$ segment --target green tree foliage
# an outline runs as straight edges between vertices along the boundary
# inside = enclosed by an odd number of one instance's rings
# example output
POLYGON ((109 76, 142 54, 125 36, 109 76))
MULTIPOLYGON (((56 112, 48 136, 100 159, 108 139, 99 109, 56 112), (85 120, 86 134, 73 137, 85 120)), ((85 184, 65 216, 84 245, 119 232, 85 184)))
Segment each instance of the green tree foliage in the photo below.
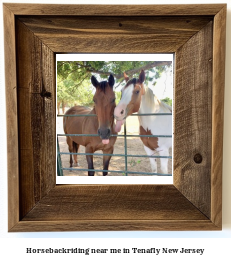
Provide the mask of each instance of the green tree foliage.
MULTIPOLYGON (((171 66, 171 62, 130 61, 57 61, 57 103, 58 107, 67 105, 72 106, 76 104, 81 105, 92 105, 92 101, 94 86, 93 88, 90 81, 91 75, 95 75, 99 81, 107 79, 111 72, 115 78, 115 90, 125 84, 123 76, 124 71, 130 77, 137 77, 142 69, 144 69, 146 74, 146 85, 148 82, 153 82, 160 77, 162 72, 168 67, 171 66)), ((117 102, 118 103, 120 96, 120 92, 116 92, 117 102)))
POLYGON ((167 104, 171 106, 172 106, 172 99, 171 99, 168 97, 165 98, 160 101, 162 101, 167 104))

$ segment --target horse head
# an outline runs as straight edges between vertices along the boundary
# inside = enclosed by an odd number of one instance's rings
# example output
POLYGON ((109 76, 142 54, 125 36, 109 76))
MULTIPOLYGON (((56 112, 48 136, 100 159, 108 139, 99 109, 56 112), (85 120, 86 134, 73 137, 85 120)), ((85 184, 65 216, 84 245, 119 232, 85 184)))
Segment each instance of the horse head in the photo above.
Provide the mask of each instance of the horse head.
POLYGON ((139 75, 139 79, 134 78, 130 80, 128 76, 124 72, 124 76, 126 83, 125 87, 122 90, 122 95, 121 99, 119 103, 116 107, 114 111, 114 115, 116 119, 116 123, 115 130, 117 132, 119 132, 126 118, 133 113, 138 112, 140 107, 142 94, 143 95, 145 93, 145 89, 143 83, 145 79, 145 75, 144 70, 142 70, 139 75))
POLYGON ((95 113, 96 113, 98 120, 98 134, 102 140, 103 145, 104 144, 108 144, 114 122, 114 110, 116 105, 115 102, 115 94, 113 90, 113 88, 115 81, 113 75, 111 74, 108 79, 108 81, 104 81, 100 82, 93 76, 91 78, 92 85, 96 88, 96 91, 93 98, 94 104, 95 113))

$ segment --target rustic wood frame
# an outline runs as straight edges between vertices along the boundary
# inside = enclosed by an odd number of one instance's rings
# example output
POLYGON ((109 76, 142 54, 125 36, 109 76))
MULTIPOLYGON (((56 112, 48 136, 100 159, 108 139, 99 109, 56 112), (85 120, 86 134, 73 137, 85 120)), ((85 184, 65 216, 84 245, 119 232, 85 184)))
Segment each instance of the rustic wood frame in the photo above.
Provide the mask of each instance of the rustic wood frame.
POLYGON ((8 203, 9 215, 8 228, 11 232, 34 231, 73 231, 108 230, 222 230, 222 213, 221 209, 223 115, 225 52, 226 5, 152 5, 148 6, 70 5, 4 4, 4 27, 6 82, 8 162, 8 184, 9 190, 8 203), (174 185, 55 185, 55 178, 55 54, 64 52, 105 53, 142 53, 171 52, 175 53, 175 74, 174 181, 174 185))

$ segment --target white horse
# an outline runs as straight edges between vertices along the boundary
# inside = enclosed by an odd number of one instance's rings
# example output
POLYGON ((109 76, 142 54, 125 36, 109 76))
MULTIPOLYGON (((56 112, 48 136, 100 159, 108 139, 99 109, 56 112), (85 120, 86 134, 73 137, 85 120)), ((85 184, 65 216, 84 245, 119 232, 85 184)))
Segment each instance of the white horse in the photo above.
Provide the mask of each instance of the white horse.
MULTIPOLYGON (((162 102, 158 99, 150 88, 144 86, 145 74, 143 70, 142 70, 139 76, 139 79, 134 78, 130 80, 128 76, 124 73, 126 84, 122 91, 122 95, 121 99, 119 103, 116 107, 114 111, 114 115, 116 119, 115 131, 119 132, 126 118, 133 113, 138 112, 138 114, 153 113, 172 113, 172 108, 168 105, 162 102)), ((138 116, 139 120, 140 128, 140 135, 172 135, 172 115, 153 115, 151 116, 138 116)), ((161 168, 161 173, 168 174, 168 158, 165 156, 169 156, 169 150, 172 146, 172 138, 166 137, 141 137, 146 153, 150 156, 155 156, 157 152, 162 158, 160 158, 161 168)), ((157 167, 156 158, 149 158, 150 160, 152 171, 153 173, 157 173, 157 167)))

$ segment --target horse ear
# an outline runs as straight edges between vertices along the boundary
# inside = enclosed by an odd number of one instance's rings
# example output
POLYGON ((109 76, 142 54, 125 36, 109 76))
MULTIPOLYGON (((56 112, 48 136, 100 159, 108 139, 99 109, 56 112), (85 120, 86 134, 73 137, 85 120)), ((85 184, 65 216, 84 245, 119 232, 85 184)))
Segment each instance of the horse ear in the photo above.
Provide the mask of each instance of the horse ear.
POLYGON ((91 80, 92 85, 93 85, 96 89, 99 83, 95 77, 95 76, 92 75, 91 80))
POLYGON ((139 76, 139 83, 143 84, 141 83, 143 83, 145 79, 145 75, 144 70, 142 70, 139 76))
POLYGON ((129 79, 129 78, 124 71, 124 78, 127 83, 129 79))
POLYGON ((108 79, 109 85, 111 87, 113 87, 115 82, 114 78, 112 74, 111 73, 108 79))

